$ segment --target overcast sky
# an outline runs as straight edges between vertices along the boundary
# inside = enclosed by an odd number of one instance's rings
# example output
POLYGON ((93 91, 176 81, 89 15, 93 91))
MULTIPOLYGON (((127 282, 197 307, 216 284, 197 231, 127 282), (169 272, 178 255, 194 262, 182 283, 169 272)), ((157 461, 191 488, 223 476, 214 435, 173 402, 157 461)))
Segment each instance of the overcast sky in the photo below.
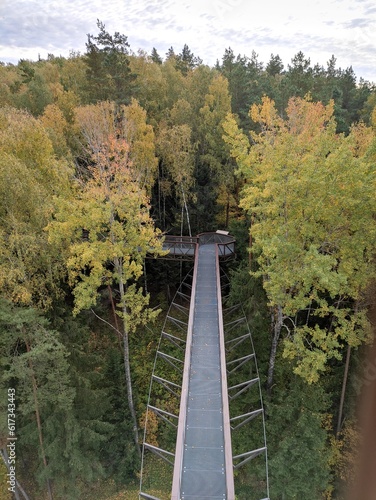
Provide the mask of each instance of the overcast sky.
POLYGON ((352 66, 357 76, 376 83, 376 3, 371 0, 110 0, 0 0, 0 61, 17 63, 19 59, 31 59, 46 58, 48 54, 67 56, 71 50, 84 52, 88 33, 97 34, 96 20, 100 19, 112 35, 116 30, 127 36, 132 51, 137 52, 139 48, 149 52, 154 46, 163 58, 171 45, 178 54, 185 43, 207 65, 214 65, 217 59, 221 60, 226 48, 231 47, 235 54, 251 56, 253 49, 259 56, 259 60, 267 64, 272 53, 280 55, 286 68, 297 51, 301 51, 311 59, 312 66, 317 63, 325 65, 333 54, 337 59, 337 67, 345 68, 352 66))

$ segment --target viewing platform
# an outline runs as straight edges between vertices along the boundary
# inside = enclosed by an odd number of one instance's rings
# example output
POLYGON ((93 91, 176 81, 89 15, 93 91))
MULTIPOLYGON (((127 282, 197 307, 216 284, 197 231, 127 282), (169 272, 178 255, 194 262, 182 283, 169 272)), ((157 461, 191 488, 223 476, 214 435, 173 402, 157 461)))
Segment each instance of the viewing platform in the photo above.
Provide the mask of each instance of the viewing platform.
POLYGON ((171 260, 194 261, 197 250, 200 245, 217 244, 219 257, 220 261, 232 260, 235 256, 235 239, 225 231, 212 232, 202 233, 196 236, 184 236, 164 235, 163 250, 168 251, 168 254, 159 258, 171 260))

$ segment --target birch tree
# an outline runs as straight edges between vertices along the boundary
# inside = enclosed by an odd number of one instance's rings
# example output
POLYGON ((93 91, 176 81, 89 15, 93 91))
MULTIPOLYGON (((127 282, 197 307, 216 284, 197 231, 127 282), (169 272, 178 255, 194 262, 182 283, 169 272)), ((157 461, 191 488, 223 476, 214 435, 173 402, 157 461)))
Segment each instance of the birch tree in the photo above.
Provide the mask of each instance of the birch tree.
POLYGON ((58 284, 63 270, 58 252, 48 245, 47 238, 44 228, 51 219, 53 208, 52 199, 54 195, 66 196, 69 190, 69 179, 71 170, 65 161, 56 159, 51 141, 42 125, 27 113, 10 109, 3 109, 0 114, 0 286, 3 294, 14 302, 25 305, 33 305, 41 309, 50 308, 54 297, 60 293, 58 284))
POLYGON ((123 140, 110 137, 108 143, 102 144, 102 148, 92 156, 93 165, 89 169, 91 177, 82 185, 78 185, 75 197, 67 202, 61 199, 57 201, 58 207, 55 221, 49 225, 50 242, 59 241, 65 243, 67 251, 67 267, 75 301, 74 314, 95 306, 101 288, 109 285, 115 288, 117 296, 117 315, 121 318, 124 365, 128 403, 133 422, 135 446, 139 448, 137 419, 135 410, 131 377, 129 345, 129 335, 134 333, 137 327, 155 318, 157 311, 152 311, 148 308, 149 298, 137 283, 143 272, 143 260, 149 252, 158 255, 161 251, 162 245, 149 214, 149 199, 133 175, 128 144, 123 140))
POLYGON ((191 128, 187 125, 176 125, 170 128, 166 127, 160 129, 158 140, 158 150, 165 169, 168 186, 173 186, 177 198, 180 202, 181 206, 181 234, 183 234, 184 210, 186 214, 189 233, 191 237, 191 229, 188 206, 188 202, 192 197, 191 191, 194 181, 193 172, 194 174, 194 149, 191 142, 191 128))
MULTIPOLYGON (((252 133, 252 147, 230 117, 226 126, 228 139, 241 171, 247 180, 242 199, 242 208, 255 215, 251 230, 258 259, 259 270, 253 273, 263 279, 270 306, 275 313, 276 320, 270 366, 273 367, 278 340, 282 331, 286 332, 283 355, 295 362, 294 371, 310 382, 315 382, 332 359, 341 359, 345 346, 357 346, 366 340, 369 330, 363 299, 364 292, 375 272, 372 258, 376 235, 374 220, 375 206, 375 174, 371 151, 374 140, 372 130, 362 125, 353 128, 348 137, 336 134, 336 124, 333 117, 333 102, 325 106, 306 99, 295 98, 290 100, 285 121, 279 117, 272 101, 265 97, 262 104, 251 107, 251 118, 259 124, 260 134, 252 133)), ((269 386, 273 377, 269 372, 269 386)))

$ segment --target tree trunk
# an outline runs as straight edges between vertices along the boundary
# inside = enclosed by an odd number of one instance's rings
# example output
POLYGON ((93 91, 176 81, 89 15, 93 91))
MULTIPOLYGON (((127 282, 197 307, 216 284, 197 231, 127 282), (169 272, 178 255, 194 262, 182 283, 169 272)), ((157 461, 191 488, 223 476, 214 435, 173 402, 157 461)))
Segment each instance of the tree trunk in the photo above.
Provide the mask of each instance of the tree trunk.
POLYGON ((189 213, 186 201, 185 193, 184 191, 183 184, 181 184, 181 185, 183 200, 184 205, 187 217, 187 221, 189 233, 190 238, 192 236, 191 231, 191 227, 190 222, 189 213))
POLYGON ((225 225, 226 229, 227 229, 229 225, 230 209, 230 194, 231 193, 227 192, 227 199, 226 208, 225 225))
POLYGON ((350 360, 351 351, 351 347, 349 346, 348 345, 345 367, 344 375, 343 379, 341 396, 339 408, 339 413, 338 417, 336 433, 336 437, 338 437, 338 435, 341 430, 342 424, 342 419, 344 403, 346 390, 348 376, 350 360))
POLYGON ((166 228, 166 198, 164 194, 163 195, 163 226, 162 226, 164 231, 166 228))
POLYGON ((249 236, 249 268, 252 269, 252 265, 253 257, 252 252, 253 242, 253 238, 251 230, 252 228, 253 216, 251 215, 250 225, 249 236))
POLYGON ((275 363, 276 356, 278 343, 282 328, 283 322, 282 306, 277 306, 273 313, 273 336, 271 350, 270 354, 268 374, 267 383, 267 390, 270 395, 273 382, 275 363))
POLYGON ((130 366, 129 339, 127 325, 127 308, 125 302, 125 285, 122 279, 121 273, 119 273, 119 285, 120 297, 122 306, 123 318, 123 355, 124 363, 125 377, 127 392, 128 405, 130 412, 133 426, 134 440, 137 451, 140 457, 141 455, 141 451, 139 441, 138 430, 138 426, 136 414, 134 405, 130 366))
POLYGON ((112 289, 110 285, 108 285, 108 289, 110 298, 112 311, 114 319, 115 327, 115 329, 118 335, 119 345, 120 348, 121 346, 122 335, 120 333, 119 325, 118 324, 118 317, 116 313, 116 309, 114 300, 113 298, 112 289))
POLYGON ((184 220, 184 204, 182 204, 181 209, 181 225, 180 234, 181 232, 180 236, 182 237, 183 236, 184 220))
MULTIPOLYGON (((40 415, 38 398, 37 391, 37 385, 35 377, 35 374, 32 361, 29 358, 29 366, 31 373, 31 378, 33 390, 33 394, 35 411, 40 447, 42 458, 43 463, 46 470, 48 466, 45 452, 42 428, 40 415)), ((51 486, 49 478, 47 481, 47 488, 48 496, 49 500, 53 499, 51 486)), ((30 351, 30 347, 27 341, 25 341, 26 347, 28 354, 30 351)))

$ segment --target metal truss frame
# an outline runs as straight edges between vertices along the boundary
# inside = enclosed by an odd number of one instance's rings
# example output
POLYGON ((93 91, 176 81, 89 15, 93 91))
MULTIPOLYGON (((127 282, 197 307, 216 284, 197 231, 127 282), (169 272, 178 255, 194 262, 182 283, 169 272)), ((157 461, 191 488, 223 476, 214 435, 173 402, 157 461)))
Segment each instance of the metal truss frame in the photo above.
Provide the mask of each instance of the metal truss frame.
POLYGON ((267 451, 264 410, 263 405, 261 385, 259 375, 255 350, 251 333, 243 308, 241 304, 236 304, 223 309, 227 365, 227 373, 229 380, 228 395, 231 409, 231 402, 241 395, 249 391, 255 391, 254 398, 258 402, 255 408, 251 408, 247 411, 240 415, 236 415, 230 418, 230 423, 232 434, 242 427, 254 421, 258 421, 262 428, 263 437, 258 448, 233 455, 233 466, 234 470, 238 469, 258 456, 264 454, 265 460, 265 480, 267 497, 261 500, 269 500, 268 456, 267 451), (231 377, 235 378, 236 382, 230 385, 231 377), (254 371, 254 377, 249 378, 249 374, 254 371), (242 376, 242 369, 244 373, 244 380, 239 380, 242 376))
POLYGON ((176 435, 178 427, 178 416, 162 407, 160 403, 163 398, 171 402, 171 398, 176 398, 176 404, 178 408, 181 395, 181 387, 186 347, 186 340, 192 287, 193 271, 190 270, 180 285, 171 303, 163 325, 155 357, 149 392, 146 415, 142 451, 142 456, 139 497, 151 500, 159 500, 158 498, 145 492, 144 469, 148 453, 152 453, 171 465, 171 483, 174 463, 175 453, 160 446, 156 446, 147 442, 148 428, 151 411, 157 418, 158 422, 167 424, 176 435), (170 373, 171 377, 166 377, 165 373, 170 373))

